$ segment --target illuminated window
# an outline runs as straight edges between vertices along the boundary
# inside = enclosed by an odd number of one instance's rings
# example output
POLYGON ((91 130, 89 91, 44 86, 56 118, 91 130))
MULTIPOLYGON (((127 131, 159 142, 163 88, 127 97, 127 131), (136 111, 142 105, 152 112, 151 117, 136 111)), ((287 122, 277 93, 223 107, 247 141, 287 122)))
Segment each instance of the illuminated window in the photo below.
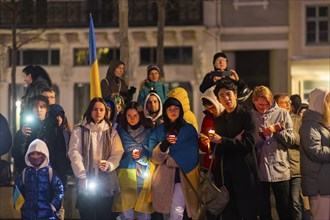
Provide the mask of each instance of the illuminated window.
MULTIPOLYGON (((111 60, 119 60, 120 58, 120 53, 119 48, 97 48, 97 52, 98 62, 99 65, 109 65, 109 64, 111 60)), ((77 49, 78 48, 74 49, 74 66, 82 66, 89 65, 89 53, 87 48, 83 48, 77 49)))

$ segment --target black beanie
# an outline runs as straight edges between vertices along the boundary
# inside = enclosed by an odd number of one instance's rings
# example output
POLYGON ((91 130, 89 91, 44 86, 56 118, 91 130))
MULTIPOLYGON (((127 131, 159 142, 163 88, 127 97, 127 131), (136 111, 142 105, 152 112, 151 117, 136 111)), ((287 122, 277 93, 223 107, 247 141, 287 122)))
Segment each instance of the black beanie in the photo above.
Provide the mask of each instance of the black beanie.
POLYGON ((179 100, 175 98, 171 97, 170 97, 166 99, 163 106, 163 110, 167 110, 165 109, 167 108, 174 105, 175 106, 182 108, 182 106, 179 100))
POLYGON ((217 58, 222 57, 227 59, 227 55, 226 57, 225 53, 221 52, 219 52, 215 54, 213 58, 213 66, 217 58))

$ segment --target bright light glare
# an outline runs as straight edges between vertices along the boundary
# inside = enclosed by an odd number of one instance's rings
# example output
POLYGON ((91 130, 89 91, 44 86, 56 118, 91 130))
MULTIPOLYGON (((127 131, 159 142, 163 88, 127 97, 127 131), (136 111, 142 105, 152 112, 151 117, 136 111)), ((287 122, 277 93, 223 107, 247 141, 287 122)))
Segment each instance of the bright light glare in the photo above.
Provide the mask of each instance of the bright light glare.
POLYGON ((31 115, 27 115, 25 119, 26 119, 26 122, 32 122, 33 120, 33 116, 31 115))
POLYGON ((21 107, 21 101, 19 100, 17 100, 15 104, 17 108, 18 107, 21 107))
POLYGON ((147 178, 149 176, 149 172, 145 171, 143 173, 143 178, 147 178))
POLYGON ((88 189, 90 190, 94 190, 96 187, 96 183, 92 181, 89 183, 88 184, 88 189))

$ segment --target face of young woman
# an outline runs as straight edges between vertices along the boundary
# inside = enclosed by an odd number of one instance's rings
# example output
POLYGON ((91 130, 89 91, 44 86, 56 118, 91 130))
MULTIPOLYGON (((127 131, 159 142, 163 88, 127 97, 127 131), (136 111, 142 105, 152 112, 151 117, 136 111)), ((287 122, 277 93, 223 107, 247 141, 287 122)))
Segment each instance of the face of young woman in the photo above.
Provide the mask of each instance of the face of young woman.
POLYGON ((100 121, 104 119, 106 110, 104 109, 106 108, 104 104, 101 102, 96 102, 93 107, 92 111, 91 116, 92 119, 95 124, 99 123, 100 121))
POLYGON ((125 65, 121 64, 115 69, 114 74, 115 76, 120 78, 123 74, 124 70, 124 66, 125 65))
POLYGON ((37 116, 42 122, 45 119, 47 111, 47 106, 45 102, 41 101, 40 101, 32 107, 33 112, 37 115, 37 116))
POLYGON ((139 123, 140 119, 139 113, 138 113, 136 109, 128 109, 126 113, 126 119, 128 123, 130 126, 134 126, 139 123))
POLYGON ((149 80, 153 82, 158 82, 160 77, 159 72, 156 70, 151 70, 149 74, 149 80))
POLYGON ((171 122, 173 122, 177 119, 179 118, 180 112, 180 107, 176 106, 172 105, 174 106, 171 106, 166 109, 166 113, 171 122))

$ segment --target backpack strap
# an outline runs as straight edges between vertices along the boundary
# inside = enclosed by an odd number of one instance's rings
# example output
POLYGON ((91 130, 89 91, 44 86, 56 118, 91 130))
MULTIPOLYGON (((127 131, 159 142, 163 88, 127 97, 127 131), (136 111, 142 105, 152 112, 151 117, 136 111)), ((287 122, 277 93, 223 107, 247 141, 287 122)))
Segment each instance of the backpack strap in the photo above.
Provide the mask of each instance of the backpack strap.
POLYGON ((26 168, 24 168, 22 172, 22 180, 24 186, 25 183, 25 176, 26 168))
MULTIPOLYGON (((49 166, 48 169, 49 167, 48 171, 49 175, 49 183, 53 182, 52 181, 53 175, 53 171, 52 167, 49 166)), ((24 168, 22 172, 22 180, 24 186, 25 183, 25 178, 26 168, 24 168)))

